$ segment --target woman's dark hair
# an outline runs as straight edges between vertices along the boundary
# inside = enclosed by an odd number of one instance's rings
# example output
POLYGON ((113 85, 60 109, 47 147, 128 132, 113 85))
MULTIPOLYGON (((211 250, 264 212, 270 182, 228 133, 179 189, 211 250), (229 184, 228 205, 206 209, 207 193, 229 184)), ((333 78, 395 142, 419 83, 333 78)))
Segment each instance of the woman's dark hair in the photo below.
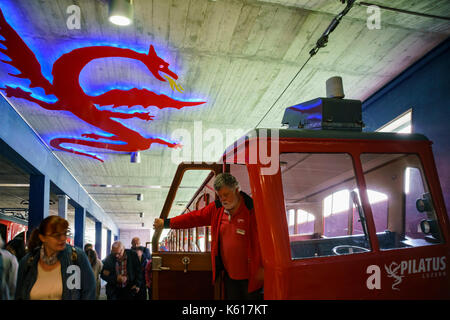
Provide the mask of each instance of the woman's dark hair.
POLYGON ((39 238, 39 234, 44 235, 50 234, 56 232, 66 230, 68 229, 69 225, 68 221, 59 216, 49 216, 40 222, 39 227, 33 230, 29 239, 28 244, 28 248, 29 252, 31 252, 38 247, 39 247, 43 244, 39 238))
POLYGON ((92 249, 88 249, 86 252, 87 256, 92 268, 97 264, 97 259, 98 259, 96 251, 92 249))
POLYGON ((86 243, 84 246, 84 251, 86 252, 89 250, 87 249, 92 249, 93 247, 94 246, 90 243, 86 243))

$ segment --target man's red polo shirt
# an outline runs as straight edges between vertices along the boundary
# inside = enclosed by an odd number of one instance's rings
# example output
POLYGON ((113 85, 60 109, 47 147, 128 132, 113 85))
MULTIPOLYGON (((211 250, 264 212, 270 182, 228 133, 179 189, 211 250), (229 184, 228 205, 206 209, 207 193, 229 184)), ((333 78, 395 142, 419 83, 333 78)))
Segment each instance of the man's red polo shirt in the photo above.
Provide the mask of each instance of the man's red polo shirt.
MULTIPOLYGON (((220 255, 219 248, 220 225, 223 217, 225 215, 224 210, 220 202, 216 201, 211 203, 202 209, 183 214, 170 219, 165 219, 164 224, 164 228, 181 229, 211 225, 211 255, 213 283, 216 277, 216 259, 220 255)), ((263 267, 261 254, 259 244, 255 214, 253 211, 253 202, 251 198, 241 191, 243 198, 243 202, 247 211, 251 212, 248 216, 246 235, 248 236, 246 261, 248 261, 248 277, 249 281, 248 288, 248 292, 253 292, 263 286, 263 281, 257 278, 257 272, 263 267)))
POLYGON ((222 261, 231 279, 239 280, 248 279, 248 230, 249 212, 242 200, 238 210, 233 215, 223 214, 220 224, 220 252, 222 259, 222 261))

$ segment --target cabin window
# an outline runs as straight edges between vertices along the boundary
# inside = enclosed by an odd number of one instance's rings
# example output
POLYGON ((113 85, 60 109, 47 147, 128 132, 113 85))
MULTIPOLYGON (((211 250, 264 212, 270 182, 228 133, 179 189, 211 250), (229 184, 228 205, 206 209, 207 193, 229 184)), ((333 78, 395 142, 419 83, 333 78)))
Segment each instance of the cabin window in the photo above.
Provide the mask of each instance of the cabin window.
MULTIPOLYGON (((324 235, 328 237, 333 236, 343 236, 349 234, 364 234, 364 231, 360 222, 361 218, 360 219, 358 208, 350 197, 352 192, 356 193, 359 200, 359 190, 355 188, 352 190, 345 189, 336 192, 328 196, 324 199, 324 235), (349 209, 351 213, 348 215, 349 209)), ((369 202, 374 205, 373 208, 379 210, 378 220, 375 221, 380 227, 384 226, 384 229, 387 225, 387 197, 385 194, 371 190, 368 190, 369 202)))
MULTIPOLYGON (((206 228, 207 227, 203 226, 197 228, 197 237, 198 239, 196 243, 197 249, 199 252, 203 252, 207 251, 207 249, 205 241, 205 233, 206 228)), ((195 210, 197 210, 201 209, 207 205, 209 204, 211 197, 211 193, 202 193, 197 199, 194 206, 195 210)))
POLYGON ((412 133, 412 109, 410 109, 405 112, 396 118, 376 130, 378 132, 385 132, 406 133, 412 133))
POLYGON ((206 230, 207 234, 206 251, 210 252, 211 250, 211 244, 212 240, 211 233, 211 226, 207 226, 205 230, 206 230))
POLYGON ((361 154, 361 160, 367 187, 369 200, 375 196, 373 192, 377 192, 378 202, 370 201, 380 249, 385 250, 400 248, 424 246, 443 242, 433 203, 419 157, 414 154, 361 154), (378 194, 384 194, 382 198, 378 194))
POLYGON ((198 248, 200 252, 202 252, 206 251, 205 240, 205 227, 203 226, 204 227, 199 227, 197 228, 198 236, 198 248))
POLYGON ((339 236, 343 236, 347 234, 349 230, 348 226, 350 201, 350 194, 348 189, 344 189, 333 193, 325 198, 323 201, 324 233, 324 236, 328 237, 339 236))
MULTIPOLYGON (((184 173, 168 216, 169 218, 192 211, 201 209, 209 204, 215 198, 213 188, 214 174, 209 170, 188 170, 184 173), (200 191, 198 187, 204 183, 206 183, 200 191)), ((201 252, 210 251, 210 241, 205 235, 209 229, 207 225, 205 227, 175 230, 164 229, 160 237, 162 242, 166 241, 171 244, 169 246, 169 251, 201 252)))
POLYGON ((1 223, 0 224, 0 235, 5 243, 9 241, 9 239, 7 237, 7 226, 1 223))
POLYGON ((291 153, 280 154, 280 162, 286 213, 286 221, 288 226, 292 259, 298 259, 314 257, 361 253, 370 251, 370 244, 367 232, 361 232, 365 229, 365 218, 360 199, 354 171, 352 157, 348 154, 291 153), (356 211, 358 219, 354 218, 356 211))
POLYGON ((289 234, 293 234, 294 232, 295 220, 296 210, 292 209, 291 209, 287 211, 287 215, 289 234))
POLYGON ((314 228, 315 216, 312 214, 308 212, 301 209, 296 210, 297 216, 297 227, 296 234, 304 235, 313 234, 314 232, 314 228))
POLYGON ((314 224, 315 216, 307 211, 300 209, 294 210, 296 209, 291 209, 287 211, 287 217, 289 233, 290 236, 308 236, 308 235, 312 236, 314 232, 314 224))

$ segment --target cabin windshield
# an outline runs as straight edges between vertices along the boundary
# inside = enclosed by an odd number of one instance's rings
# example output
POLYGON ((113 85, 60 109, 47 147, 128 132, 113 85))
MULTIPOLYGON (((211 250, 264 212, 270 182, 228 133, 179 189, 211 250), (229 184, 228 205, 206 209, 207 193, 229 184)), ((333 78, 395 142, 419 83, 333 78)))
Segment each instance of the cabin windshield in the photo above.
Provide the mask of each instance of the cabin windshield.
POLYGON ((313 153, 286 153, 280 155, 280 161, 287 220, 291 247, 291 254, 293 259, 349 254, 356 254, 370 251, 370 241, 367 230, 364 211, 362 207, 351 155, 344 153, 329 154, 313 153))
MULTIPOLYGON (((356 181, 352 158, 348 153, 285 153, 280 156, 281 173, 292 259, 298 259, 346 254, 356 254, 371 251, 365 213, 361 202, 360 193, 356 181)), ((419 157, 414 154, 367 154, 360 155, 367 191, 367 197, 372 213, 375 226, 378 244, 381 250, 387 250, 431 245, 443 242, 438 221, 423 169, 419 157)))

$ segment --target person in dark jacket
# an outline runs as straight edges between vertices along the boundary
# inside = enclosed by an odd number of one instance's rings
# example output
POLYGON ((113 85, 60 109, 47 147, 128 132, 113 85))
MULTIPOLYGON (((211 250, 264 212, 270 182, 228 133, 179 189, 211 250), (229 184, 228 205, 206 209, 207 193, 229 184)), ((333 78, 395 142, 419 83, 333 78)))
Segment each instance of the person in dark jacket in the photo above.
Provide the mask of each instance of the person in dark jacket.
POLYGON ((101 278, 107 282, 106 287, 107 300, 136 300, 143 283, 143 276, 141 268, 141 264, 136 253, 132 250, 124 248, 123 244, 119 240, 113 243, 111 250, 111 254, 104 260, 101 274, 101 278))
POLYGON ((68 221, 58 216, 49 216, 42 221, 38 229, 33 230, 28 245, 29 251, 21 260, 19 264, 18 274, 15 298, 21 300, 95 300, 96 283, 92 269, 86 256, 82 249, 76 248, 66 244, 68 225, 68 221))
POLYGON ((145 267, 145 280, 148 293, 148 299, 151 300, 153 295, 152 292, 152 259, 151 259, 147 261, 147 265, 145 267))
POLYGON ((25 232, 25 231, 15 236, 12 240, 7 243, 5 249, 9 251, 11 253, 16 256, 17 260, 20 261, 26 253, 25 242, 24 238, 25 232))
POLYGON ((138 300, 147 300, 147 288, 145 278, 145 269, 148 261, 149 260, 144 257, 144 247, 140 246, 133 250, 137 253, 141 266, 142 276, 143 280, 138 294, 137 297, 138 300))
POLYGON ((0 300, 10 300, 14 299, 16 286, 17 275, 18 263, 16 258, 13 254, 6 250, 2 249, 3 245, 3 240, 0 234, 0 300))
POLYGON ((100 275, 103 265, 102 261, 98 258, 96 251, 93 249, 87 249, 89 250, 85 251, 91 266, 93 270, 96 281, 96 299, 99 300, 101 288, 101 284, 100 275))

